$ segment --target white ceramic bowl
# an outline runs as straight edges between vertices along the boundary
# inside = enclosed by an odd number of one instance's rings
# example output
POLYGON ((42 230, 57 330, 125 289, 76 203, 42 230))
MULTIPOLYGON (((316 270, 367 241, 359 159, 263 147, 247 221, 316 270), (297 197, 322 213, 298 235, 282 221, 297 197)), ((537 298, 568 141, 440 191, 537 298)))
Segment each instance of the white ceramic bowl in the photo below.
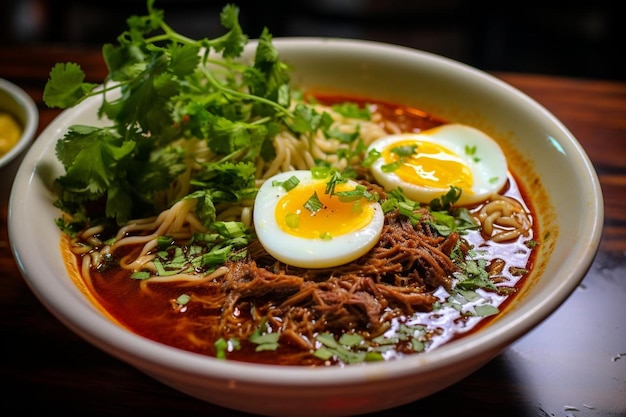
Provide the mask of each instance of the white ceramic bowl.
POLYGON ((541 248, 531 281, 502 317, 480 331, 427 353, 388 362, 345 367, 311 368, 269 366, 223 361, 178 350, 147 340, 117 326, 100 314, 69 278, 59 250, 60 235, 53 221, 59 214, 52 206, 53 197, 49 190, 50 180, 62 173, 54 155, 54 144, 69 125, 78 122, 94 123, 98 102, 97 98, 63 113, 47 127, 26 156, 18 172, 10 203, 9 230, 18 263, 28 284, 44 305, 63 323, 92 344, 172 387, 195 397, 226 407, 264 415, 335 416, 374 412, 417 400, 453 384, 479 368, 550 315, 572 292, 586 273, 598 247, 603 219, 602 194, 596 174, 588 158, 575 138, 553 115, 521 92, 485 73, 445 58, 406 48, 362 41, 327 39, 274 39, 284 60, 296 67, 295 83, 309 88, 370 97, 412 105, 449 120, 474 125, 514 148, 509 161, 538 204, 541 231, 551 230, 551 238, 541 248))
POLYGON ((22 129, 22 133, 20 138, 16 144, 7 152, 0 156, 0 170, 23 154, 34 138, 38 127, 39 119, 39 114, 36 105, 30 96, 21 88, 7 80, 0 78, 0 112, 5 112, 11 115, 18 123, 22 129))

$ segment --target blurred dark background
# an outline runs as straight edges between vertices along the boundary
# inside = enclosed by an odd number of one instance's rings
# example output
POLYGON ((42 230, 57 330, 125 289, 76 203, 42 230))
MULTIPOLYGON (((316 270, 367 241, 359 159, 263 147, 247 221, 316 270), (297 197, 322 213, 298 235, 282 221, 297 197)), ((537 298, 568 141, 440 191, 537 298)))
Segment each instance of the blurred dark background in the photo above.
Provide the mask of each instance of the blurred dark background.
MULTIPOLYGON (((265 25, 275 37, 286 36, 319 36, 367 39, 403 45, 439 54, 471 65, 486 71, 526 72, 552 75, 626 80, 626 65, 624 41, 626 37, 624 14, 618 11, 618 1, 599 0, 580 2, 543 1, 507 2, 440 0, 232 0, 240 9, 240 21, 244 31, 252 38, 257 37, 265 25)), ((99 46, 106 42, 115 42, 117 37, 126 27, 126 18, 133 14, 145 14, 145 0, 110 0, 98 2, 80 0, 2 0, 0 10, 3 45, 58 42, 99 46)), ((194 38, 217 36, 223 32, 219 22, 219 12, 227 0, 156 0, 156 7, 164 10, 166 19, 175 30, 194 38)))

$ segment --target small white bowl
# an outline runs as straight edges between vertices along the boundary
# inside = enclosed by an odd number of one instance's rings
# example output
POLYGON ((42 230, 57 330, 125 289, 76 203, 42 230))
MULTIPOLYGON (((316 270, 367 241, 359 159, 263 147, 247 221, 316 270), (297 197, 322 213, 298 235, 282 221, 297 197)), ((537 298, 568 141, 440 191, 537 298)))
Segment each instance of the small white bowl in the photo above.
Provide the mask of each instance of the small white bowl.
POLYGON ((17 174, 10 201, 9 231, 18 264, 29 286, 47 308, 62 322, 90 343, 172 387, 197 398, 226 407, 257 414, 280 416, 346 416, 383 410, 417 400, 456 383, 485 364, 544 320, 564 302, 586 274, 598 248, 603 221, 603 201, 598 179, 592 164, 576 139, 550 112, 524 94, 492 76, 460 63, 428 53, 386 44, 350 40, 301 38, 297 39, 274 39, 281 58, 295 67, 294 81, 297 86, 349 95, 364 96, 414 106, 448 120, 473 125, 502 140, 514 151, 508 158, 537 205, 541 231, 551 231, 550 239, 541 245, 533 274, 522 292, 499 319, 477 332, 426 353, 386 362, 342 367, 311 368, 260 365, 215 359, 179 350, 142 338, 113 323, 94 306, 69 277, 60 250, 60 233, 53 220, 60 214, 52 205, 51 180, 63 173, 54 153, 54 145, 71 123, 95 123, 99 98, 88 100, 76 108, 64 112, 46 128, 24 159, 17 174))
POLYGON ((22 89, 16 85, 4 79, 0 79, 0 112, 5 112, 14 117, 22 129, 22 133, 20 138, 16 144, 6 153, 0 156, 0 169, 8 165, 22 155, 31 143, 35 136, 39 122, 39 115, 37 107, 32 98, 22 89))

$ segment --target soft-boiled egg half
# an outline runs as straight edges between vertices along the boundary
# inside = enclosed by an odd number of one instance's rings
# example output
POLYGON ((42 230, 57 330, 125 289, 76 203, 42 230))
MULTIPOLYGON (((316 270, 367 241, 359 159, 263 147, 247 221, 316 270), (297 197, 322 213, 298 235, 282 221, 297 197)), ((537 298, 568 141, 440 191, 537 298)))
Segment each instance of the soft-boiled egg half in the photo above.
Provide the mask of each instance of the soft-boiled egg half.
POLYGON ((401 188, 408 199, 423 203, 428 203, 448 192, 451 186, 459 187, 462 191, 457 205, 469 205, 485 201, 490 194, 500 191, 507 181, 507 162, 502 150, 495 140, 480 130, 463 124, 446 124, 417 133, 407 133, 383 137, 372 143, 368 149, 368 155, 380 155, 372 164, 370 169, 377 182, 387 190, 401 188))
POLYGON ((367 253, 378 241, 383 227, 384 215, 380 204, 376 201, 360 195, 364 187, 351 180, 336 183, 333 192, 328 192, 330 177, 320 178, 305 169, 280 173, 265 181, 259 190, 255 200, 253 215, 255 231, 260 242, 268 253, 280 261, 293 266, 305 268, 324 268, 338 266, 352 261, 367 253))

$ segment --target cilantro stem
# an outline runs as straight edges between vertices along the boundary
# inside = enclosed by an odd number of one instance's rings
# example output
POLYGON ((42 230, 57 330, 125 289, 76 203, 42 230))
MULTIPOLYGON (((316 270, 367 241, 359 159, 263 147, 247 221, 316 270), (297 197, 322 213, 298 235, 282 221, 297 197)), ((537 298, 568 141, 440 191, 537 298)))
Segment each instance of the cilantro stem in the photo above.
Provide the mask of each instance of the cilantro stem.
MULTIPOLYGON (((199 41, 189 38, 176 31, 163 21, 158 24, 164 33, 143 40, 148 43, 153 43, 170 40, 176 42, 189 45, 203 47, 208 50, 211 46, 217 44, 223 39, 227 39, 227 34, 212 40, 206 39, 199 41)), ((262 97, 249 94, 230 89, 217 81, 203 64, 202 71, 208 80, 214 87, 223 92, 238 98, 247 99, 260 102, 271 106, 278 110, 279 113, 287 116, 293 118, 293 114, 286 108, 275 102, 262 97)), ((150 14, 154 14, 153 4, 149 2, 148 9, 150 14)), ((232 66, 216 61, 210 61, 210 62, 224 65, 232 68, 232 66)), ((209 62, 206 55, 203 59, 205 64, 209 62)))
MULTIPOLYGON (((154 36, 154 37, 144 40, 147 42, 153 43, 162 40, 172 39, 184 43, 194 45, 198 42, 181 34, 174 30, 166 23, 162 20, 160 20, 159 25, 164 32, 164 34, 154 36)), ((158 16, 159 14, 154 7, 155 0, 147 0, 147 11, 150 16, 158 16)))
MULTIPOLYGON (((145 42, 154 43, 161 41, 170 40, 184 44, 198 46, 211 46, 226 38, 227 40, 227 35, 223 35, 212 40, 204 39, 202 42, 185 36, 176 31, 163 21, 158 24, 164 33, 145 39, 145 42)), ((148 4, 148 10, 151 16, 156 14, 153 4, 148 4)))
POLYGON ((153 36, 145 39, 145 42, 153 44, 162 41, 174 41, 182 44, 193 45, 198 45, 197 41, 186 37, 176 32, 170 31, 169 33, 165 33, 153 36))
MULTIPOLYGON (((153 44, 160 41, 172 41, 193 46, 204 46, 203 43, 183 35, 171 28, 170 26, 163 22, 161 22, 160 26, 164 33, 152 36, 143 40, 147 43, 151 43, 153 44)), ((207 40, 209 44, 212 42, 207 40)))
POLYGON ((273 101, 267 99, 263 97, 253 95, 237 91, 230 88, 226 87, 213 77, 211 73, 205 66, 201 66, 201 70, 206 77, 208 82, 209 82, 217 89, 227 94, 243 99, 247 99, 260 102, 269 105, 273 107, 279 111, 279 113, 283 114, 289 117, 295 117, 288 109, 273 101))

